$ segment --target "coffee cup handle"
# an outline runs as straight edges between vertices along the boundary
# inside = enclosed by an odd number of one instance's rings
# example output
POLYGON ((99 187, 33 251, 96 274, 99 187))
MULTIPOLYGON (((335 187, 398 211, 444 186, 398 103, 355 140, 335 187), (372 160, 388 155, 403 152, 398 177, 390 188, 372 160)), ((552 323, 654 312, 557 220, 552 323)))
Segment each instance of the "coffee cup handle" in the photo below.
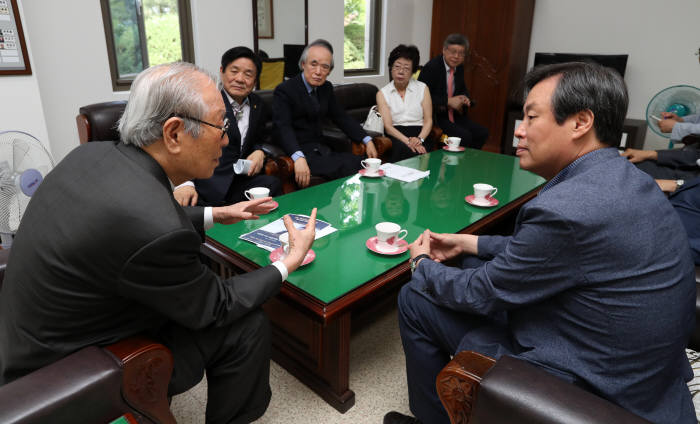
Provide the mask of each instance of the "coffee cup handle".
POLYGON ((495 187, 494 187, 492 192, 490 193, 489 197, 491 197, 495 196, 496 192, 497 194, 498 189, 495 187))
POLYGON ((361 166, 365 169, 367 169, 368 165, 367 166, 366 160, 362 160, 361 162, 361 166))
POLYGON ((407 231, 406 229, 402 229, 397 236, 396 239, 397 242, 403 239, 407 236, 407 231), (403 236, 402 234, 403 232, 403 236))
POLYGON ((251 191, 247 190, 245 191, 244 192, 244 196, 249 200, 251 200, 252 196, 251 197, 250 192, 251 191))

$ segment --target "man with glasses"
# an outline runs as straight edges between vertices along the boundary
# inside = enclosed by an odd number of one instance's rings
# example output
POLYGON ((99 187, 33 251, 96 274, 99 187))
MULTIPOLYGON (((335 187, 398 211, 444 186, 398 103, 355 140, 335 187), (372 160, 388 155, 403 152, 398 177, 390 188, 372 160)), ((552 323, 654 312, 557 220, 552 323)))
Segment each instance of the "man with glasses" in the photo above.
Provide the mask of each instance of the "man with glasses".
POLYGON ((334 151, 330 143, 322 134, 323 120, 330 119, 352 140, 365 143, 367 156, 377 158, 377 151, 371 139, 357 122, 349 116, 335 98, 332 84, 326 80, 333 68, 333 48, 327 40, 318 39, 307 46, 302 53, 299 64, 302 73, 280 84, 274 91, 273 112, 277 141, 294 161, 295 180, 300 187, 309 186, 311 174, 330 179, 334 179, 352 175, 360 170, 362 157, 346 152, 334 151))
POLYGON ((471 107, 472 103, 464 81, 464 61, 469 49, 468 41, 466 37, 460 34, 450 34, 444 41, 442 54, 426 63, 421 72, 418 79, 429 86, 435 117, 435 124, 442 129, 444 134, 461 138, 461 146, 480 149, 488 137, 488 129, 470 120, 467 116, 467 108, 471 107))
POLYGON ((229 49, 222 56, 220 69, 221 93, 226 109, 227 131, 229 143, 224 149, 218 165, 211 178, 188 181, 175 188, 174 195, 178 202, 184 206, 196 205, 215 206, 240 202, 246 200, 243 192, 254 187, 269 187, 271 196, 281 195, 281 184, 278 177, 262 174, 265 156, 261 144, 268 136, 265 127, 270 118, 269 112, 260 97, 252 93, 262 67, 261 59, 249 48, 240 46, 229 49), (240 158, 250 161, 249 170, 237 175, 233 167, 240 158))
POLYGON ((182 62, 151 67, 139 74, 132 84, 130 97, 119 125, 121 143, 88 143, 73 150, 47 175, 32 198, 13 243, 0 299, 0 386, 88 346, 110 344, 135 334, 146 334, 167 346, 173 354, 174 370, 169 387, 169 396, 181 393, 198 383, 206 372, 208 384, 206 423, 249 423, 263 415, 271 398, 269 383, 270 329, 261 305, 280 290, 282 281, 300 265, 314 239, 316 209, 312 210, 307 229, 297 231, 288 216, 284 221, 290 235, 290 252, 286 258, 252 272, 223 279, 201 263, 199 254, 205 228, 215 223, 230 224, 268 212, 270 196, 225 207, 208 208, 212 215, 208 219, 203 207, 181 208, 172 197, 172 185, 188 180, 210 178, 229 139, 224 133, 226 110, 213 76, 192 64, 182 62))

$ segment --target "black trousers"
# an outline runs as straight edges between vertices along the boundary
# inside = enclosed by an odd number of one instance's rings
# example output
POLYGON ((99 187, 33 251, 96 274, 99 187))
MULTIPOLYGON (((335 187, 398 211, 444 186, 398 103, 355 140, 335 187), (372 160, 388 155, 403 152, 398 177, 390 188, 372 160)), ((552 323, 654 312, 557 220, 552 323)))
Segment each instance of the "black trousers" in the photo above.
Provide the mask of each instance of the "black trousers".
POLYGON ((470 120, 466 115, 462 114, 454 113, 455 123, 449 121, 447 114, 443 115, 439 115, 436 119, 436 124, 442 129, 444 134, 451 136, 460 137, 461 141, 460 145, 464 147, 469 147, 477 149, 481 149, 489 135, 488 129, 470 120))
POLYGON ((655 160, 647 160, 635 164, 638 168, 656 179, 690 179, 700 175, 700 167, 676 167, 660 165, 655 160))
POLYGON ((155 337, 171 350, 174 360, 174 371, 169 387, 169 396, 182 393, 199 383, 206 371, 208 387, 208 398, 206 410, 206 420, 207 424, 232 423, 249 423, 261 417, 267 409, 271 396, 269 383, 270 343, 270 329, 268 320, 261 309, 256 309, 227 326, 209 327, 199 330, 188 329, 175 323, 169 323, 159 330, 155 337))
MULTIPOLYGON (((392 140, 392 147, 389 156, 387 157, 387 161, 392 163, 418 155, 418 153, 413 152, 405 143, 390 135, 386 136, 392 140)), ((404 135, 408 137, 418 137, 422 129, 422 126, 395 126, 396 129, 404 135)), ((429 138, 426 138, 424 146, 428 152, 431 151, 433 141, 429 138)))
POLYGON ((312 175, 322 177, 329 180, 350 176, 358 172, 361 168, 361 162, 363 157, 355 155, 349 152, 340 152, 334 151, 327 145, 321 142, 312 142, 301 145, 301 149, 304 154, 312 175))

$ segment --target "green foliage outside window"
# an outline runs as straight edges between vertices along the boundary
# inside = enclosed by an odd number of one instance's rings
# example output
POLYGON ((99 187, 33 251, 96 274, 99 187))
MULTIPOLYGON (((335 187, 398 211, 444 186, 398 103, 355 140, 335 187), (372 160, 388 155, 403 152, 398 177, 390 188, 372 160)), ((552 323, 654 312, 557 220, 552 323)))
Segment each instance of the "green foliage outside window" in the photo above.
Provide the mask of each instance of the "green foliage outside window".
POLYGON ((360 69, 367 68, 368 64, 365 61, 365 36, 366 14, 366 0, 344 0, 344 69, 360 69))
POLYGON ((120 77, 126 77, 133 76, 145 68, 142 52, 141 43, 145 43, 149 65, 154 65, 182 60, 182 51, 180 37, 180 28, 177 4, 177 0, 143 0, 143 21, 146 40, 141 40, 138 24, 137 4, 136 0, 109 0, 110 9, 118 69, 120 77))

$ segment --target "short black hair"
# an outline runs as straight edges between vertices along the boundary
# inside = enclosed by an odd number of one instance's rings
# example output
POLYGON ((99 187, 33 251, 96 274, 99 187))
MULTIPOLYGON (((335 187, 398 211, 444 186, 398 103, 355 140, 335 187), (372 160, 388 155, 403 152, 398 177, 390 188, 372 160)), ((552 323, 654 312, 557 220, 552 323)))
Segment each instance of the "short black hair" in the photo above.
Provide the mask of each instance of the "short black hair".
POLYGON ((417 47, 413 45, 408 45, 400 44, 391 51, 388 60, 388 65, 390 69, 391 69, 395 61, 400 58, 406 59, 412 61, 412 73, 414 73, 418 70, 420 59, 419 51, 417 47))
POLYGON ((568 117, 581 111, 590 110, 594 116, 594 131, 599 141, 612 146, 617 146, 621 140, 623 126, 628 106, 628 94, 626 85, 619 73, 609 68, 594 63, 578 62, 565 63, 539 66, 532 69, 525 75, 525 97, 536 84, 548 78, 558 76, 559 80, 552 96, 552 109, 556 122, 561 125, 568 117))
POLYGON ((238 46, 232 48, 228 50, 222 55, 221 62, 221 66, 222 70, 226 70, 227 66, 234 61, 240 58, 247 58, 251 60, 254 64, 257 70, 256 75, 256 81, 259 77, 262 69, 262 63, 260 57, 254 52, 250 48, 243 46, 238 46))

